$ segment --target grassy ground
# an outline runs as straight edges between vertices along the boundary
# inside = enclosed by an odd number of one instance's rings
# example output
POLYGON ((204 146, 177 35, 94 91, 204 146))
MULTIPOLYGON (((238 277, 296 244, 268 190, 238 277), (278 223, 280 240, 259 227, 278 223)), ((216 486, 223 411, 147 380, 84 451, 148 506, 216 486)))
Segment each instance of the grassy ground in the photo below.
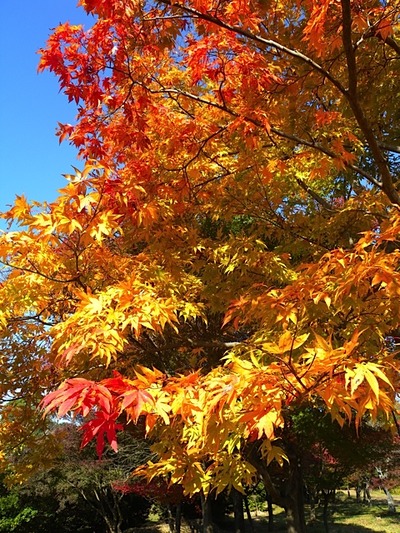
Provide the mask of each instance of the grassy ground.
MULTIPOLYGON (((364 504, 356 503, 355 498, 349 499, 347 498, 331 506, 330 521, 330 533, 366 533, 370 532, 383 533, 400 533, 400 500, 396 497, 396 503, 398 507, 398 514, 389 514, 385 495, 381 492, 376 491, 372 493, 372 502, 370 506, 364 504)), ((315 529, 310 527, 310 533, 319 533, 324 531, 323 527, 316 527, 315 529)))
MULTIPOLYGON (((331 505, 329 511, 329 533, 400 533, 400 500, 397 501, 399 507, 396 515, 390 515, 387 510, 387 503, 385 497, 381 493, 373 494, 372 504, 370 506, 356 502, 355 498, 351 499, 346 498, 331 505)), ((308 533, 325 533, 322 517, 322 510, 317 510, 317 521, 314 523, 309 523, 307 529, 308 533)), ((276 511, 274 532, 282 532, 286 531, 285 524, 285 516, 281 509, 277 509, 276 511)), ((268 533, 266 517, 254 517, 254 533, 268 533)), ((306 507, 306 519, 308 516, 308 510, 306 507)), ((230 531, 234 531, 231 527, 230 531)))
MULTIPOLYGON (((329 533, 400 533, 400 496, 395 498, 399 513, 392 515, 388 514, 386 499, 382 492, 372 492, 372 505, 357 503, 354 497, 348 498, 343 495, 338 501, 330 506, 329 519, 329 533)), ((167 524, 154 523, 133 530, 138 533, 170 533, 167 524)), ((254 533, 268 533, 266 513, 262 512, 253 517, 254 533)), ((275 511, 275 523, 274 532, 278 533, 285 532, 285 519, 283 511, 277 507, 275 511)), ((309 524, 307 529, 308 533, 325 533, 320 511, 317 515, 317 521, 313 524, 309 524)), ((222 531, 230 532, 234 530, 232 521, 227 520, 222 531)), ((182 527, 182 533, 190 533, 190 529, 185 523, 182 527)), ((247 523, 248 532, 251 533, 251 529, 247 523)))

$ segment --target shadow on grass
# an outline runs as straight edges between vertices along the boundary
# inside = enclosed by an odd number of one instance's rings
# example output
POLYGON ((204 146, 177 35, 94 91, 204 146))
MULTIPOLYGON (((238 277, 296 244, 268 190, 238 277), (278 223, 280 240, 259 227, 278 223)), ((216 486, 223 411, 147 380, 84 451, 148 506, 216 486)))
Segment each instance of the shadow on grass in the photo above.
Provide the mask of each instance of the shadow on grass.
MULTIPOLYGON (((345 524, 339 522, 337 523, 329 523, 329 533, 389 533, 385 525, 379 526, 372 525, 369 527, 353 524, 345 524)), ((266 523, 259 522, 253 529, 245 528, 248 533, 254 532, 255 533, 268 533, 268 528, 266 523)), ((307 533, 325 533, 325 529, 322 523, 316 523, 307 526, 307 533)), ((285 533, 287 530, 285 524, 277 524, 274 528, 272 533, 285 533)), ((235 531, 233 529, 227 530, 225 528, 224 533, 235 531)))
MULTIPOLYGON (((370 506, 358 503, 353 500, 337 501, 330 507, 329 514, 329 533, 400 533, 400 513, 396 514, 388 514, 387 507, 384 502, 375 503, 370 506)), ((317 520, 307 524, 307 533, 325 533, 322 514, 322 509, 317 509, 317 520)), ((282 533, 286 531, 285 516, 283 512, 278 512, 275 517, 273 533, 282 533)), ((254 524, 254 533, 268 533, 267 518, 259 518, 253 520, 254 524)), ((309 514, 309 510, 306 505, 306 518, 309 514)), ((229 527, 223 531, 235 531, 229 527)), ((246 531, 251 532, 251 528, 247 525, 246 531)))
MULTIPOLYGON (((389 514, 384 501, 375 502, 370 506, 348 499, 336 502, 330 507, 329 518, 329 533, 400 533, 400 514, 389 514)), ((268 533, 268 517, 264 516, 253 516, 253 530, 246 519, 246 533, 268 533)), ((282 509, 275 509, 273 533, 286 533, 286 526, 285 515, 282 509)), ((167 525, 158 523, 141 528, 131 529, 132 533, 167 533, 169 530, 167 525)), ((317 515, 317 521, 307 524, 307 533, 325 533, 322 517, 322 512, 319 508, 317 515)), ((233 517, 228 517, 220 524, 219 533, 231 533, 235 531, 233 517)), ((183 523, 182 533, 190 533, 194 530, 183 523)), ((309 510, 306 505, 306 518, 309 514, 309 510)))
MULTIPOLYGON (((329 533, 368 533, 372 532, 377 533, 395 533, 400 531, 400 514, 393 514, 389 513, 385 502, 375 502, 370 505, 355 502, 354 500, 344 500, 346 501, 336 502, 331 506, 329 514, 329 533)), ((319 516, 320 519, 318 524, 309 525, 307 529, 310 533, 322 533, 325 531, 322 521, 322 516, 319 516)))

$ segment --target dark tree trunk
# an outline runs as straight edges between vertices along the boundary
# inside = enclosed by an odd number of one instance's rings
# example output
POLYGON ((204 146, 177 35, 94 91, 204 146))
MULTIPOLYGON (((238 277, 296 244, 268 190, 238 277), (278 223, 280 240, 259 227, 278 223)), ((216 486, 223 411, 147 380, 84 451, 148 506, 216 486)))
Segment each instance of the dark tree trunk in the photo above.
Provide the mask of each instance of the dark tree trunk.
POLYGON ((168 505, 167 513, 168 515, 168 524, 170 533, 174 533, 175 523, 174 516, 172 508, 172 505, 168 505))
POLYGON ((316 522, 316 513, 318 502, 317 496, 316 495, 314 491, 313 492, 309 494, 310 512, 310 522, 312 523, 316 522))
POLYGON ((212 518, 212 509, 210 499, 205 497, 203 493, 201 493, 202 520, 202 529, 203 533, 214 533, 213 523, 212 518))
POLYGON ((100 514, 106 524, 108 533, 122 533, 122 525, 123 519, 119 504, 120 500, 112 490, 111 497, 107 489, 105 490, 94 491, 96 499, 96 503, 91 502, 84 494, 85 499, 96 512, 100 514))
POLYGON ((274 530, 274 519, 273 508, 273 504, 272 500, 270 496, 267 496, 267 500, 268 518, 268 531, 271 532, 274 530))
POLYGON ((120 524, 116 523, 115 521, 111 519, 107 516, 103 516, 103 518, 105 522, 109 533, 121 533, 121 531, 120 524))
POLYGON ((323 521, 324 525, 325 533, 329 533, 329 518, 328 513, 329 501, 331 496, 331 492, 329 491, 324 491, 323 489, 322 493, 323 497, 323 521))
POLYGON ((240 492, 233 488, 231 494, 232 499, 233 503, 234 513, 234 533, 245 533, 245 527, 243 507, 243 497, 240 492))
POLYGON ((113 503, 111 505, 112 512, 115 525, 115 533, 122 533, 122 529, 123 519, 122 513, 120 505, 121 495, 117 495, 113 490, 111 491, 113 503))
POLYGON ((181 503, 178 503, 176 508, 175 517, 175 529, 176 533, 181 533, 181 529, 182 513, 182 507, 181 503))
POLYGON ((295 498, 289 497, 287 505, 285 509, 286 513, 287 529, 287 533, 306 533, 306 527, 304 518, 304 514, 299 507, 299 501, 295 498))
POLYGON ((306 525, 304 511, 304 497, 303 490, 304 492, 301 468, 295 457, 292 457, 290 465, 290 474, 287 482, 285 500, 286 500, 285 507, 287 522, 287 533, 306 533, 306 525))
POLYGON ((248 458, 253 465, 257 470, 263 481, 267 493, 271 499, 271 502, 276 504, 285 509, 287 521, 287 533, 306 533, 306 525, 304 511, 304 491, 301 466, 295 453, 289 455, 289 464, 287 472, 288 476, 284 484, 283 491, 273 482, 266 464, 252 449, 248 458))
POLYGON ((248 520, 250 532, 253 533, 254 531, 254 525, 250 510, 248 499, 247 495, 246 497, 245 495, 244 500, 247 518, 248 520))
POLYGON ((304 499, 309 505, 309 523, 315 523, 317 519, 317 507, 318 509, 320 499, 319 495, 319 491, 314 485, 310 484, 304 487, 304 499))

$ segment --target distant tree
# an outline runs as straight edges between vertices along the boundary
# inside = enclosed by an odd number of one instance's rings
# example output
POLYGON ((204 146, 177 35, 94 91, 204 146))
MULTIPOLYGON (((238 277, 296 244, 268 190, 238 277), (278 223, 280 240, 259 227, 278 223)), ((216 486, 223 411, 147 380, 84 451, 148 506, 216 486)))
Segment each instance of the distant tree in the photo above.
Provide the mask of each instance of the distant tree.
POLYGON ((17 488, 11 489, 7 488, 1 480, 0 485, 0 532, 5 533, 24 533, 32 531, 31 525, 38 512, 38 511, 35 505, 24 504, 17 488))
POLYGON ((123 529, 143 524, 147 517, 152 503, 142 496, 118 490, 118 486, 126 482, 135 468, 149 457, 149 452, 146 444, 137 440, 128 433, 122 437, 120 452, 117 456, 112 450, 105 450, 103 457, 99 459, 93 446, 89 446, 81 454, 80 449, 81 436, 78 424, 70 422, 53 426, 53 437, 58 441, 60 453, 52 459, 52 463, 38 470, 27 480, 23 484, 14 486, 6 495, 9 502, 21 511, 16 519, 20 521, 26 516, 30 517, 29 524, 24 525, 24 533, 36 532, 53 533, 55 527, 61 532, 79 531, 92 533, 94 527, 99 533, 121 533, 123 529), (28 509, 32 506, 32 513, 27 515, 24 506, 28 509))
POLYGON ((396 507, 395 502, 391 493, 392 489, 396 488, 400 486, 400 436, 396 436, 393 440, 392 445, 386 452, 381 449, 369 466, 369 480, 368 480, 372 487, 381 489, 385 494, 387 499, 388 511, 391 513, 396 513, 396 507))
MULTIPOLYGON (((342 428, 331 417, 322 405, 314 406, 303 406, 293 413, 287 430, 282 436, 280 444, 289 454, 291 450, 296 450, 297 462, 299 466, 299 479, 303 484, 301 488, 311 504, 311 519, 315 519, 316 506, 322 506, 322 513, 325 530, 329 530, 328 509, 335 496, 337 490, 345 485, 350 478, 367 487, 366 481, 371 484, 371 473, 377 472, 376 465, 381 464, 387 465, 393 462, 391 458, 396 449, 396 441, 391 434, 377 424, 373 425, 364 422, 359 430, 353 425, 349 425, 342 428)), ((284 493, 286 489, 287 479, 289 475, 288 464, 279 469, 275 466, 270 471, 271 476, 280 480, 280 491, 284 493)))

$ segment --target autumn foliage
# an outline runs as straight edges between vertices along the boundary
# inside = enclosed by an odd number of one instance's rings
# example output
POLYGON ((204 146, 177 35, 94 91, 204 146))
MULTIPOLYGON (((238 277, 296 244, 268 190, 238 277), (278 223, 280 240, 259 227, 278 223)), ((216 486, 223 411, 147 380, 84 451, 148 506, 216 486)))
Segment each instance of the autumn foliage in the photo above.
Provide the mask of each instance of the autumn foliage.
POLYGON ((94 16, 90 29, 65 23, 54 30, 41 54, 39 70, 49 69, 58 77, 61 89, 77 107, 76 124, 58 124, 59 139, 76 145, 85 167, 70 175, 56 202, 39 206, 19 196, 4 218, 20 227, 1 236, 0 252, 5 274, 0 290, 2 338, 6 354, 1 372, 16 372, 3 381, 3 394, 11 397, 28 386, 17 369, 10 345, 23 342, 22 357, 35 362, 28 367, 44 412, 87 416, 83 444, 96 437, 100 454, 106 440, 117 450, 117 432, 139 422, 154 441, 158 459, 141 470, 150 478, 164 476, 190 494, 243 486, 273 461, 284 466, 291 458, 284 445, 285 428, 294 409, 309 405, 327 410, 340 425, 378 419, 389 428, 393 425, 400 366, 397 351, 400 307, 399 196, 398 185, 399 1, 269 1, 187 0, 183 1, 81 0, 79 5, 94 16), (43 355, 27 342, 31 335, 43 348, 43 355))

